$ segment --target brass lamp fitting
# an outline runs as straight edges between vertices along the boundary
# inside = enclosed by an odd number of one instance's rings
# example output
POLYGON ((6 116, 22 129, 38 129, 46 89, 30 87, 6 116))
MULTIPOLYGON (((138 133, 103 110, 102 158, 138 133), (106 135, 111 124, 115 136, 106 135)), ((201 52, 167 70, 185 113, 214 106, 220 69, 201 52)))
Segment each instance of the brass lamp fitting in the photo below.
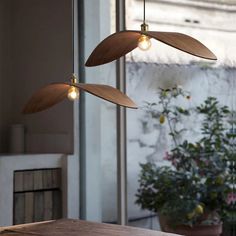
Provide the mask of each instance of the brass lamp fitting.
POLYGON ((144 32, 149 30, 149 28, 148 24, 144 23, 142 24, 141 25, 141 31, 145 31, 144 32))
POLYGON ((71 81, 71 83, 77 83, 77 78, 75 74, 72 74, 71 81))

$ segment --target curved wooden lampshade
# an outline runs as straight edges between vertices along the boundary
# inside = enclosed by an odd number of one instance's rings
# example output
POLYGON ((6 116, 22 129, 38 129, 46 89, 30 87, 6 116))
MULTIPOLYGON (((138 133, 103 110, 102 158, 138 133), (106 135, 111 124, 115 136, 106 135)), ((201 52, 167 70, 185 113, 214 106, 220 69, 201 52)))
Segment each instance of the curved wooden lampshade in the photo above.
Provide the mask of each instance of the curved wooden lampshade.
POLYGON ((78 91, 84 91, 103 99, 118 105, 130 108, 137 108, 136 104, 126 95, 119 91, 119 90, 107 85, 93 84, 74 83, 70 82, 63 83, 53 83, 46 86, 42 88, 35 92, 23 109, 23 114, 27 114, 39 112, 47 109, 51 107, 60 102, 66 98, 69 90, 72 85, 80 90, 78 91))
POLYGON ((157 40, 170 46, 195 56, 206 59, 213 60, 217 60, 217 57, 207 47, 197 40, 187 35, 179 33, 173 32, 166 32, 144 31, 134 31, 128 30, 130 31, 121 31, 113 34, 109 36, 100 43, 94 50, 89 57, 85 65, 90 67, 92 66, 96 66, 104 64, 120 58, 128 53, 134 49, 138 46, 138 41, 141 35, 145 35, 149 37, 157 40))

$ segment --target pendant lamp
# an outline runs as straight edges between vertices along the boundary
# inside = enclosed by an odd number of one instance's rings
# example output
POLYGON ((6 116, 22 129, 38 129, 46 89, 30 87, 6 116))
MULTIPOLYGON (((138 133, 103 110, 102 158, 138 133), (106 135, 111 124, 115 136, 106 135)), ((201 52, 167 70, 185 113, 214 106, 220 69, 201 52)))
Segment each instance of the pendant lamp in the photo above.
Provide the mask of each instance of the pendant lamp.
POLYGON ((112 61, 118 59, 138 47, 142 50, 146 50, 150 49, 151 45, 150 39, 155 39, 170 46, 195 56, 206 59, 213 60, 217 60, 217 57, 207 47, 197 40, 187 35, 181 33, 173 32, 169 32, 149 31, 148 23, 146 25, 145 12, 145 0, 143 2, 143 22, 141 25, 141 31, 128 30, 117 32, 109 36, 102 41, 93 51, 86 62, 86 66, 96 66, 111 62, 112 61))
POLYGON ((75 43, 74 36, 74 24, 75 20, 74 13, 74 0, 72 0, 72 34, 73 41, 72 45, 73 67, 73 72, 71 76, 70 81, 66 82, 54 83, 49 84, 35 92, 24 107, 23 112, 25 114, 36 113, 47 109, 51 107, 60 102, 66 98, 73 101, 79 98, 80 92, 87 92, 93 95, 113 103, 122 106, 130 108, 137 108, 136 104, 126 95, 117 89, 107 85, 95 84, 90 84, 78 83, 75 73, 74 50, 75 43))

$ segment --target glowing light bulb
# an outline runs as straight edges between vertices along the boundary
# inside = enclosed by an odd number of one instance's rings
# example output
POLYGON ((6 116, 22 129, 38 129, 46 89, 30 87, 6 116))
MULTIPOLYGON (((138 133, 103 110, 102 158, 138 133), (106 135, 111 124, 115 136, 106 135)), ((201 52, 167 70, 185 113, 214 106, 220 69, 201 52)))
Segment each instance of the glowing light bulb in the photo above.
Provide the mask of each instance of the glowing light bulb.
POLYGON ((73 101, 79 98, 79 91, 76 87, 72 86, 71 86, 69 90, 68 89, 68 93, 67 96, 69 100, 73 101))
POLYGON ((145 51, 149 49, 150 49, 151 45, 151 41, 149 37, 145 35, 141 35, 141 36, 138 41, 138 46, 141 50, 145 51))

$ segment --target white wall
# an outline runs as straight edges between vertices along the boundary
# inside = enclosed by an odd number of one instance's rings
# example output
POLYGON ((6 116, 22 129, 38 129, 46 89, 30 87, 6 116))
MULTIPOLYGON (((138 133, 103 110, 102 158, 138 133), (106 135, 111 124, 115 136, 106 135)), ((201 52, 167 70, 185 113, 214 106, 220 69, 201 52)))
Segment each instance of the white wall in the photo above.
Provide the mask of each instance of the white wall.
MULTIPOLYGON (((7 40, 5 34, 1 34, 4 30, 8 32, 7 37, 11 39, 10 43, 11 55, 6 51, 6 47, 2 46, 5 50, 1 57, 11 57, 7 64, 10 68, 8 72, 4 71, 0 68, 1 80, 1 86, 10 98, 9 101, 1 97, 1 111, 7 118, 1 116, 0 121, 1 132, 2 136, 6 137, 8 125, 16 123, 22 123, 25 125, 27 134, 26 147, 26 152, 41 153, 49 153, 54 152, 73 153, 73 106, 67 100, 46 111, 31 115, 21 115, 22 108, 34 91, 47 84, 53 82, 62 82, 66 80, 72 72, 71 27, 71 1, 65 0, 6 0, 0 2, 0 10, 5 12, 5 16, 1 14, 8 25, 0 25, 1 36, 4 35, 4 40, 7 40), (9 87, 4 86, 3 78, 10 82, 9 87), (3 7, 8 7, 8 11, 3 11, 3 7)), ((5 143, 1 142, 0 147, 0 151, 7 151, 5 143)))

